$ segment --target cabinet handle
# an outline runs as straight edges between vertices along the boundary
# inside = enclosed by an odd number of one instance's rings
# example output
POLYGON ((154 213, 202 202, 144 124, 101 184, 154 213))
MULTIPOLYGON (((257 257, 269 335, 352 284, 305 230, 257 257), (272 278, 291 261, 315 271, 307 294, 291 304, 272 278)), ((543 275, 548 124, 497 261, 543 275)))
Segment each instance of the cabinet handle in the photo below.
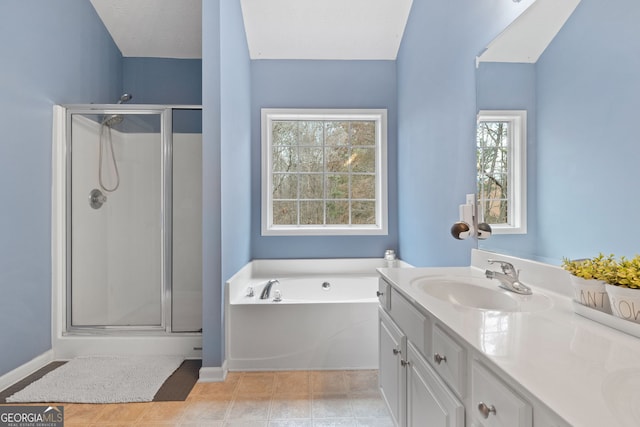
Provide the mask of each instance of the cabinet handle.
POLYGON ((393 354, 396 355, 401 354, 401 351, 395 348, 393 350, 393 354))
POLYGON ((482 416, 486 419, 488 418, 490 414, 496 415, 496 410, 494 406, 492 405, 489 406, 483 402, 478 403, 478 409, 482 416))
POLYGON ((442 362, 447 362, 446 356, 443 356, 438 353, 435 353, 434 356, 434 360, 439 366, 441 363, 442 362))
POLYGON ((410 365, 410 362, 407 360, 401 360, 400 362, 403 367, 406 367, 410 365))
POLYGON ((384 293, 379 291, 376 292, 377 297, 380 297, 384 295, 384 293))

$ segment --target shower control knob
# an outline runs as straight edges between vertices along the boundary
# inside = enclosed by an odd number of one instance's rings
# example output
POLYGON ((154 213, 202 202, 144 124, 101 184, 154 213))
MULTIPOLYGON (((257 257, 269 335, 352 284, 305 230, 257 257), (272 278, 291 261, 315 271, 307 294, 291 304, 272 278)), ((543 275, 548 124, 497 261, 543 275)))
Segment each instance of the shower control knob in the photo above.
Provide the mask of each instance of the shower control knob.
POLYGON ((89 202, 90 206, 94 209, 98 209, 102 207, 103 204, 107 202, 107 197, 98 189, 93 189, 90 193, 89 202))

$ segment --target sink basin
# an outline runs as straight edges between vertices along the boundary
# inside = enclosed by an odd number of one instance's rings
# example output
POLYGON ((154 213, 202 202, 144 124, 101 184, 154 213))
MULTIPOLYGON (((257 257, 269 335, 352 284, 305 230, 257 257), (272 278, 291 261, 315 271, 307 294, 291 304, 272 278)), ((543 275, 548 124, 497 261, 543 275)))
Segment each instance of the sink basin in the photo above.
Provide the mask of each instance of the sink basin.
POLYGON ((510 312, 526 312, 544 310, 552 306, 551 300, 547 297, 534 291, 533 295, 522 295, 506 291, 498 287, 498 282, 482 278, 466 276, 428 276, 415 279, 411 283, 412 287, 431 296, 455 305, 484 310, 510 312))

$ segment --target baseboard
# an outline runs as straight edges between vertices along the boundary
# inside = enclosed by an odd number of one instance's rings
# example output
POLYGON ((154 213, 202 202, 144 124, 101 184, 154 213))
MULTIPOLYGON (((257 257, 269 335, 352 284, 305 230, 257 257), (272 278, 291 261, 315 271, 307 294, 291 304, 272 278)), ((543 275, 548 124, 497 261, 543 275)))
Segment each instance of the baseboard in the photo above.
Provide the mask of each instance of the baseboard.
POLYGON ((54 360, 54 355, 53 350, 49 350, 44 353, 36 357, 30 361, 5 374, 0 377, 0 390, 3 390, 21 380, 29 375, 45 366, 54 360))
POLYGON ((221 367, 202 367, 199 372, 199 377, 198 382, 223 382, 226 377, 228 372, 226 360, 225 359, 221 367))

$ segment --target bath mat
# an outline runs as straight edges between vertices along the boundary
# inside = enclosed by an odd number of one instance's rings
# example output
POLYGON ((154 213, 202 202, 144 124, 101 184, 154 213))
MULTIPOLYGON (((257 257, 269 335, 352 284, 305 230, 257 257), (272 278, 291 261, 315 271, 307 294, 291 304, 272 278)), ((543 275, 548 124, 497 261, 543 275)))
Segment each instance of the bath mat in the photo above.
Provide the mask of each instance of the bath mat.
POLYGON ((183 362, 183 358, 178 356, 89 356, 75 358, 44 376, 6 399, 8 403, 48 402, 75 403, 107 403, 150 402, 165 381, 183 362))

